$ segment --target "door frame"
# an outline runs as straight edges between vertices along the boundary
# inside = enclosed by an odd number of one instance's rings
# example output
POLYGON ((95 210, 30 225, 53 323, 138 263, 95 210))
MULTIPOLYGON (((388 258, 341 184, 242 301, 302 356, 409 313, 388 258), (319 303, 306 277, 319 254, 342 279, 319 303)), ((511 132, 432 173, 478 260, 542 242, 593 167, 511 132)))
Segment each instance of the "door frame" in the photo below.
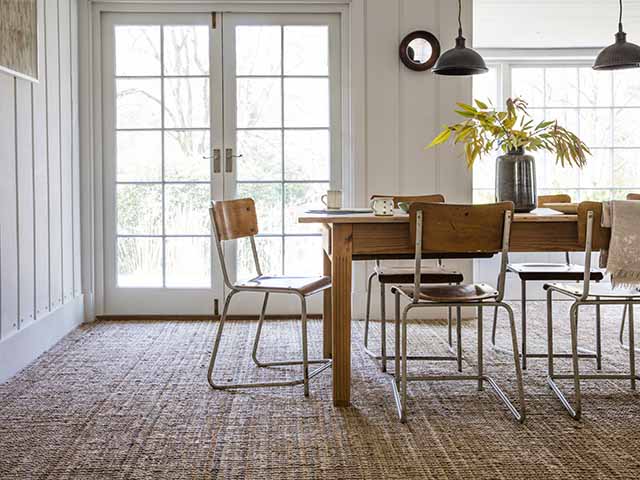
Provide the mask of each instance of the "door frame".
MULTIPOLYGON (((341 51, 341 76, 342 174, 344 202, 348 206, 362 206, 366 203, 365 139, 365 19, 364 0, 314 0, 306 2, 291 0, 277 0, 267 3, 262 0, 249 0, 238 3, 219 1, 203 1, 164 3, 153 0, 139 0, 134 3, 120 0, 88 0, 79 2, 79 56, 81 187, 82 283, 85 300, 85 320, 91 321, 105 312, 105 278, 104 183, 104 167, 102 147, 103 115, 102 107, 103 89, 101 17, 103 13, 201 13, 222 12, 245 13, 335 13, 340 14, 341 51)), ((364 269, 357 273, 359 283, 364 283, 364 269)))

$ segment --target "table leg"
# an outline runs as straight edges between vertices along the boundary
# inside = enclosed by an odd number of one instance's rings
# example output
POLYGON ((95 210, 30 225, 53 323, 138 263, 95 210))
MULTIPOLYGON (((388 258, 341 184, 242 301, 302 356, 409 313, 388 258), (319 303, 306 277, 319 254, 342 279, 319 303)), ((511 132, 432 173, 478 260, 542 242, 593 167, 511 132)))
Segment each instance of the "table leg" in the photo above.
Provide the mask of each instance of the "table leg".
MULTIPOLYGON (((323 357, 328 359, 332 357, 332 289, 326 289, 323 293, 323 357)), ((323 274, 326 276, 332 276, 332 268, 331 259, 326 251, 323 250, 323 274)))
POLYGON ((333 402, 335 406, 349 406, 350 402, 351 320, 352 261, 352 224, 334 224, 332 231, 332 259, 331 263, 332 277, 332 311, 333 387, 333 402))

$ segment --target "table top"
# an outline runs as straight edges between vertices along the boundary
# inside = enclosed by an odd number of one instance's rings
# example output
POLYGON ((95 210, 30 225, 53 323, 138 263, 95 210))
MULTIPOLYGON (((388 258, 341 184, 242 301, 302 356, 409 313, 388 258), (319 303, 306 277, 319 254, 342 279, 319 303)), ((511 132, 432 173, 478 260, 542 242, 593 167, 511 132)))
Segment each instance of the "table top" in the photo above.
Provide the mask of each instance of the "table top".
MULTIPOLYGON (((409 215, 401 210, 395 210, 393 216, 377 216, 372 213, 346 214, 324 213, 318 213, 314 214, 306 213, 299 215, 298 220, 299 223, 322 223, 326 224, 341 223, 409 223, 409 215)), ((537 209, 529 213, 518 213, 514 214, 514 222, 532 222, 536 223, 549 222, 577 222, 577 215, 565 214, 542 208, 543 209, 537 209)))

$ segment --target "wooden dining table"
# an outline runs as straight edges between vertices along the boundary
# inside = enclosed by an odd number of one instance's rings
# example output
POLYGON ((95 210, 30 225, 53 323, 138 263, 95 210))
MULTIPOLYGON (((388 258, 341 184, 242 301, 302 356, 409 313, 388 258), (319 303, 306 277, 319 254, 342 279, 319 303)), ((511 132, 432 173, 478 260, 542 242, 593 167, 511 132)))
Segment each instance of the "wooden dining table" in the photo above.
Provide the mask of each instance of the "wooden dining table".
MULTIPOLYGON (((351 401, 350 385, 351 377, 351 312, 352 290, 352 262, 381 259, 402 259, 413 258, 414 253, 409 236, 409 215, 397 209, 392 216, 376 216, 371 213, 344 214, 340 213, 306 213, 299 216, 298 221, 307 224, 316 223, 322 226, 324 259, 324 274, 332 277, 332 288, 324 292, 323 307, 323 353, 326 358, 332 358, 333 388, 333 402, 335 406, 349 406, 351 401)), ((545 209, 525 214, 515 214, 511 229, 510 252, 561 252, 582 250, 578 241, 577 215, 552 213, 545 209)), ((447 259, 447 252, 442 252, 438 257, 447 259)), ((450 257, 460 258, 459 254, 450 257)))

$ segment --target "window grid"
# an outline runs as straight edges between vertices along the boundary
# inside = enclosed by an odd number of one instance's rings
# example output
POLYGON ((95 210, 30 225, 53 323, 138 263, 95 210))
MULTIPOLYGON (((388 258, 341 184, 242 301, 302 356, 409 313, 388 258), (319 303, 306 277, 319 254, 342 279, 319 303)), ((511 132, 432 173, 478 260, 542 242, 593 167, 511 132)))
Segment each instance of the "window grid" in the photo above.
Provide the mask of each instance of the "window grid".
MULTIPOLYGON (((640 169, 635 166, 632 181, 624 185, 620 185, 616 175, 617 160, 616 153, 620 151, 640 152, 639 146, 620 145, 616 136, 616 115, 623 111, 638 111, 639 105, 624 105, 615 95, 617 72, 612 72, 609 76, 610 101, 603 105, 583 105, 583 88, 580 69, 591 67, 586 63, 549 62, 519 62, 515 64, 504 62, 489 66, 497 72, 494 84, 489 86, 481 84, 482 78, 478 77, 474 78, 474 98, 484 99, 478 95, 477 90, 493 91, 497 105, 502 106, 507 97, 517 94, 518 86, 513 84, 513 70, 518 69, 542 69, 542 105, 529 105, 530 113, 542 112, 546 119, 550 116, 545 112, 561 110, 574 113, 576 125, 563 125, 571 130, 575 129, 576 133, 589 144, 583 133, 583 111, 609 111, 609 131, 608 146, 599 145, 590 148, 593 154, 584 170, 566 169, 560 171, 570 175, 577 175, 577 183, 573 187, 553 186, 551 179, 555 162, 549 155, 542 152, 535 152, 538 174, 538 180, 543 179, 538 185, 538 194, 547 194, 565 192, 571 194, 574 201, 615 199, 624 198, 629 191, 640 191, 640 187, 635 187, 630 185, 640 185, 640 169), (576 73, 575 104, 563 106, 548 105, 549 95, 547 77, 548 71, 554 68, 574 68, 576 73), (608 175, 611 179, 602 186, 590 186, 584 183, 591 162, 597 162, 596 153, 608 152, 608 175)), ((494 189, 488 186, 485 164, 474 170, 474 201, 494 201, 494 189)), ((498 153, 488 155, 492 161, 498 153)), ((597 166, 590 170, 597 173, 597 166)), ((603 73, 594 71, 595 76, 603 73)), ((602 126, 595 123, 595 128, 602 126)))

